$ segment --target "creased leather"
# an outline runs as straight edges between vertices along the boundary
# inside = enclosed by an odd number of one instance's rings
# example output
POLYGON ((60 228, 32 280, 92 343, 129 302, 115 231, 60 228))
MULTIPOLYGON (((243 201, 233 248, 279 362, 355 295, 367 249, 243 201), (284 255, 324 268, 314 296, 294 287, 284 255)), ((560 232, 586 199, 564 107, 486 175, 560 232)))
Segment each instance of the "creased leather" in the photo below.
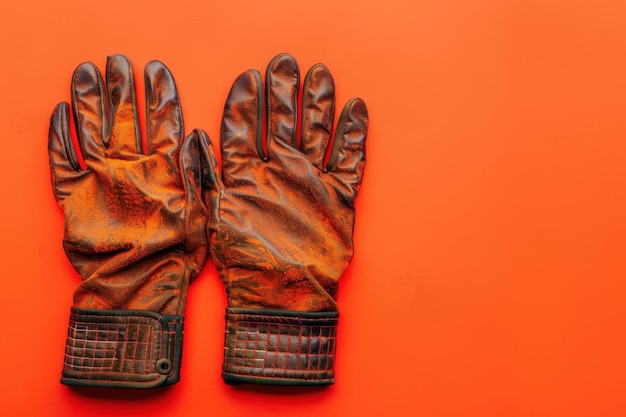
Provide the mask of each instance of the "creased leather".
POLYGON ((71 84, 71 107, 67 102, 57 105, 51 118, 49 134, 49 156, 54 194, 65 215, 63 246, 68 258, 83 280, 74 293, 74 308, 93 310, 130 310, 149 311, 168 316, 183 316, 188 285, 199 272, 205 261, 208 249, 206 230, 208 211, 202 198, 201 179, 209 177, 206 164, 214 162, 209 156, 202 158, 198 154, 212 155, 212 149, 197 131, 185 140, 181 107, 174 79, 163 63, 151 60, 145 67, 146 101, 146 150, 142 148, 132 67, 130 61, 120 54, 107 58, 106 83, 93 63, 82 63, 74 72, 71 84), (79 149, 75 149, 70 133, 70 107, 73 113, 79 149), (85 165, 81 167, 79 153, 83 157, 85 165))
POLYGON ((353 256, 354 203, 359 189, 365 164, 365 141, 368 123, 366 107, 361 99, 355 98, 346 103, 335 137, 333 164, 324 166, 324 156, 331 136, 334 110, 334 84, 328 68, 320 64, 313 67, 303 88, 303 129, 299 147, 297 136, 299 70, 295 60, 289 54, 280 54, 268 66, 265 93, 258 70, 248 70, 236 79, 226 103, 221 132, 221 145, 223 190, 217 204, 220 212, 211 221, 211 248, 221 277, 228 290, 228 305, 234 307, 305 311, 333 311, 337 309, 335 299, 338 282, 353 256), (258 119, 267 94, 268 152, 267 161, 262 159, 263 151, 258 145, 263 119, 258 119))
POLYGON ((336 345, 337 313, 318 314, 275 312, 244 311, 245 309, 228 308, 226 312, 226 328, 223 373, 224 379, 265 383, 269 381, 273 383, 284 380, 287 385, 295 381, 301 385, 304 380, 318 385, 334 383, 333 372, 336 345))
POLYGON ((213 208, 209 223, 210 247, 221 278, 227 289, 229 308, 237 308, 299 312, 337 312, 336 296, 339 279, 346 270, 353 255, 354 203, 359 191, 365 165, 365 142, 368 125, 368 115, 364 100, 352 98, 344 107, 334 132, 335 86, 329 70, 322 64, 314 65, 307 74, 299 98, 300 74, 296 60, 289 54, 280 54, 268 64, 264 86, 258 70, 247 70, 235 80, 226 102, 221 127, 221 142, 222 172, 219 198, 209 203, 213 208))

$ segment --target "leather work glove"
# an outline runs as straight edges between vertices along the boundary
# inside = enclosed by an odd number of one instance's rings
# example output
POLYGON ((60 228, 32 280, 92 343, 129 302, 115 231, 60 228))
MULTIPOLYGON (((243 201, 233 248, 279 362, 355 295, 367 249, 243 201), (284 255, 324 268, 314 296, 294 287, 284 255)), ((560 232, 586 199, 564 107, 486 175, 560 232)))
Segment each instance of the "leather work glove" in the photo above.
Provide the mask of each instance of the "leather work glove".
POLYGON ((258 70, 247 70, 236 79, 226 102, 221 129, 222 176, 219 180, 219 201, 210 200, 209 236, 212 255, 228 295, 223 376, 226 383, 246 382, 277 385, 325 385, 334 383, 335 342, 338 313, 336 298, 338 282, 353 257, 354 203, 360 186, 365 164, 365 142, 368 125, 366 105, 360 98, 352 98, 343 109, 331 142, 335 105, 335 87, 329 71, 323 64, 314 65, 305 76, 301 99, 298 98, 300 76, 296 61, 289 54, 280 54, 269 63, 265 79, 265 89, 258 70), (263 138, 264 122, 267 135, 263 138))
MULTIPOLYGON (((184 129, 178 94, 172 75, 162 62, 152 61, 145 66, 147 145, 144 153, 138 121, 132 66, 127 57, 117 55, 107 58, 106 84, 93 63, 82 63, 73 74, 71 93, 73 114, 80 151, 73 146, 69 125, 69 104, 59 103, 53 112, 49 133, 49 156, 54 194, 65 214, 64 249, 70 261, 83 280, 74 293, 61 383, 72 385, 147 388, 178 382, 181 360, 184 312, 188 286, 204 264, 207 254, 207 210, 202 199, 200 178, 210 178, 198 155, 200 138, 195 131, 183 142, 184 129), (79 163, 79 151, 83 156, 86 168, 79 163)), ((212 152, 211 144, 202 143, 202 153, 212 152)))

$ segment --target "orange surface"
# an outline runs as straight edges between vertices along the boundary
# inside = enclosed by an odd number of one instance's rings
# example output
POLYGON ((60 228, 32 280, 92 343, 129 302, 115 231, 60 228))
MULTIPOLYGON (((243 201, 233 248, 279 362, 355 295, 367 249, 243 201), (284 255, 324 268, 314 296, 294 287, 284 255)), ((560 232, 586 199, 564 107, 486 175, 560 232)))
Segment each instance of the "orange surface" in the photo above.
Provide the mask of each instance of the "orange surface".
POLYGON ((626 7, 622 1, 479 0, 405 1, 143 1, 113 0, 96 4, 82 1, 4 0, 0 5, 0 133, 2 297, 0 307, 5 323, 1 344, 0 414, 8 416, 421 416, 626 416, 626 7), (366 100, 371 119, 365 179, 357 205, 356 256, 339 289, 341 313, 335 385, 326 389, 229 387, 220 378, 225 294, 211 262, 190 289, 181 383, 153 392, 72 389, 59 384, 69 307, 78 278, 62 251, 63 218, 51 191, 46 150, 48 119, 56 102, 69 99, 69 77, 78 63, 89 59, 102 67, 108 54, 123 53, 132 59, 137 75, 148 60, 158 58, 169 66, 178 82, 187 130, 202 126, 216 142, 224 102, 233 79, 250 66, 263 70, 268 61, 282 50, 294 54, 303 71, 320 60, 334 73, 340 103, 357 94, 366 100))

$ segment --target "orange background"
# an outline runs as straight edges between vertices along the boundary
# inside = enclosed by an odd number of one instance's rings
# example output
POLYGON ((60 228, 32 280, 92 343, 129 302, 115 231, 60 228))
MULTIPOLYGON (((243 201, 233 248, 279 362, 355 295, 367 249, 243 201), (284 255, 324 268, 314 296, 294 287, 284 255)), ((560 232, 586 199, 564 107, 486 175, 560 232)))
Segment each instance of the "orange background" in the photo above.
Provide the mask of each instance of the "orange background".
POLYGON ((626 8, 623 1, 476 0, 384 1, 270 1, 112 0, 96 3, 82 1, 4 0, 0 5, 0 186, 0 213, 2 270, 0 313, 6 319, 1 343, 0 414, 8 416, 405 416, 625 416, 626 408, 626 8), (296 57, 303 73, 316 62, 325 62, 334 75, 340 104, 356 94, 366 100, 371 118, 365 178, 357 206, 354 261, 340 285, 339 301, 341 312, 335 385, 324 389, 225 386, 220 378, 225 294, 211 261, 190 288, 181 383, 151 392, 73 389, 59 384, 69 309, 78 277, 66 259, 61 246, 63 218, 51 192, 46 147, 49 115, 57 101, 68 100, 70 75, 79 63, 90 59, 102 68, 109 53, 124 53, 133 61, 141 98, 143 65, 150 59, 162 59, 173 72, 181 95, 187 131, 202 126, 216 143, 224 101, 234 77, 249 67, 263 70, 273 56, 286 50, 296 57))

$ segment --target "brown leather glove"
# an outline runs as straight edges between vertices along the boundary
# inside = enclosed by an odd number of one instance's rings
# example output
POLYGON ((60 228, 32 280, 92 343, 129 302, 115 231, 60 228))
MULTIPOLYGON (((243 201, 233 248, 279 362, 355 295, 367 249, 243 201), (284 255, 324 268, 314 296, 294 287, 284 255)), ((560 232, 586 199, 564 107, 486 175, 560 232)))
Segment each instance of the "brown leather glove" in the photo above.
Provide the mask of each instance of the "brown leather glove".
POLYGON ((265 93, 259 71, 249 70, 237 77, 226 103, 221 130, 222 180, 219 201, 210 201, 212 212, 209 222, 211 252, 228 294, 223 375, 226 383, 246 382, 281 385, 333 384, 336 329, 338 310, 335 298, 338 282, 353 256, 354 203, 359 189, 365 164, 365 144, 368 122, 366 106, 360 98, 353 98, 345 105, 338 122, 327 163, 324 158, 331 141, 335 102, 334 82, 328 70, 323 64, 314 65, 305 77, 301 102, 298 98, 299 70, 294 57, 282 53, 271 61, 267 69, 265 93), (264 119, 266 119, 267 151, 263 142, 264 119), (298 123, 301 123, 301 141, 297 139, 298 123))
MULTIPOLYGON (((49 155, 54 193, 65 214, 64 250, 83 280, 75 292, 70 317, 65 358, 61 382, 70 385, 146 388, 178 382, 182 350, 183 318, 188 285, 204 264, 207 253, 206 225, 207 210, 202 200, 200 178, 210 178, 199 156, 199 135, 195 132, 183 142, 183 120, 175 83, 168 69, 158 61, 149 62, 145 68, 147 123, 147 148, 144 155, 138 121, 132 67, 127 57, 118 55, 107 58, 106 86, 96 66, 91 63, 81 64, 74 72, 71 91, 73 115, 80 148, 87 168, 81 168, 70 134, 68 103, 59 103, 52 114, 49 136, 49 155)), ((202 143, 202 153, 212 152, 210 144, 202 143)))

